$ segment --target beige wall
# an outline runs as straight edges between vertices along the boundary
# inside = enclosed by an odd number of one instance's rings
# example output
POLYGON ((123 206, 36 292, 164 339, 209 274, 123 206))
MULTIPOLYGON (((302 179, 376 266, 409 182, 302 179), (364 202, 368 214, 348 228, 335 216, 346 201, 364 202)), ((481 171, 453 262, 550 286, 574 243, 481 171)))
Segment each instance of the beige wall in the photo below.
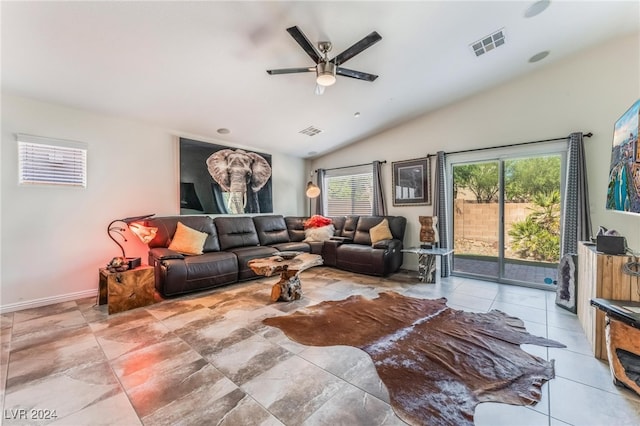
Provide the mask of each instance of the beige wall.
MULTIPOLYGON (((170 215, 178 213, 179 197, 178 133, 130 121, 4 94, 2 98, 1 195, 1 274, 0 307, 3 311, 66 300, 94 294, 98 285, 98 269, 120 253, 118 247, 107 237, 106 226, 114 219, 144 214, 170 215), (17 148, 15 133, 21 133, 86 142, 88 146, 88 185, 86 189, 45 186, 17 186, 17 148)), ((306 174, 304 160, 272 152, 274 211, 287 215, 303 214, 305 207, 304 189, 306 174)), ((129 233, 125 248, 128 256, 140 256, 146 264, 146 247, 129 233)), ((194 139, 232 145, 227 143, 184 134, 194 139)))
MULTIPOLYGON (((405 245, 409 246, 419 244, 419 232, 418 215, 432 215, 432 207, 392 207, 391 162, 421 157, 441 150, 447 152, 475 148, 495 146, 565 136, 575 131, 593 132, 594 136, 585 140, 591 211, 594 228, 601 225, 617 229, 627 237, 631 249, 640 250, 640 216, 605 211, 606 187, 614 121, 640 97, 640 34, 636 33, 604 44, 556 63, 541 64, 539 69, 530 74, 425 115, 390 130, 313 160, 312 168, 326 168, 363 163, 375 160, 387 160, 383 175, 388 214, 407 216, 408 224, 405 245)), ((413 256, 406 255, 404 267, 415 268, 417 263, 413 256)), ((473 70, 469 70, 469 78, 473 78, 473 70)), ((553 60, 553 51, 548 59, 553 60)))

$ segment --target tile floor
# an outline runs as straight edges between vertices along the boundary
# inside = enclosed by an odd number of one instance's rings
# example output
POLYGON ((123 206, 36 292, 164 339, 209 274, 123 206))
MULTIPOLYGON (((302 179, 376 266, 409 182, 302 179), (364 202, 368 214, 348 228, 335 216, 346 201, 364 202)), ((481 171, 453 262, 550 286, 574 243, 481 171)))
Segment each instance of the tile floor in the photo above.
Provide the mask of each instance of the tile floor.
POLYGON ((358 349, 347 347, 307 347, 291 341, 279 330, 261 324, 263 318, 287 313, 324 300, 339 300, 357 293, 373 298, 381 291, 395 291, 409 296, 426 298, 447 297, 452 308, 476 311, 498 309, 523 319, 529 332, 566 343, 567 349, 551 349, 525 344, 522 348, 545 359, 555 359, 557 377, 543 386, 543 398, 536 406, 524 407, 485 402, 476 408, 475 425, 640 425, 640 398, 631 392, 613 385, 607 365, 594 358, 576 317, 554 305, 555 293, 453 277, 431 284, 418 283, 413 272, 402 272, 386 279, 357 275, 319 266, 303 273, 304 298, 292 303, 269 303, 271 277, 175 299, 111 316, 91 298, 1 315, 0 397, 3 404, 2 425, 214 425, 403 425, 389 406, 387 389, 379 380, 370 359, 358 349), (55 412, 56 419, 42 419, 55 412))

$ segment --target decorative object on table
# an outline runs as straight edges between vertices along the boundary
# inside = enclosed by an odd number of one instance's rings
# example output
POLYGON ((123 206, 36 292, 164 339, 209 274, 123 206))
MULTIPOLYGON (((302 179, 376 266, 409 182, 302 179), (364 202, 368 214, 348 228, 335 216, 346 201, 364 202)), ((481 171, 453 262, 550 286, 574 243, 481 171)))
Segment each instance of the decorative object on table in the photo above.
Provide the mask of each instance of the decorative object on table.
MULTIPOLYGON (((124 248, 114 237, 111 233, 115 233, 119 235, 123 238, 124 242, 128 241, 124 233, 127 230, 121 226, 114 226, 118 222, 122 222, 139 238, 146 244, 153 239, 157 231, 157 228, 146 227, 138 223, 135 223, 154 216, 154 214, 152 214, 130 217, 121 219, 117 219, 110 222, 107 228, 108 235, 119 247, 122 253, 122 258, 124 258, 128 266, 129 270, 141 265, 141 260, 139 257, 133 258, 127 258, 125 252, 124 248)), ((112 262, 116 259, 115 257, 112 262)))
POLYGON ((596 240, 596 250, 601 253, 615 255, 624 255, 627 250, 627 245, 625 237, 621 236, 616 231, 616 234, 609 234, 597 235, 596 240))
POLYGON ((420 235, 420 241, 423 243, 420 248, 429 249, 435 246, 437 247, 439 240, 439 233, 437 228, 438 218, 437 216, 419 216, 419 223, 421 224, 420 235))
POLYGON ((271 155, 188 139, 181 137, 179 141, 180 159, 181 205, 180 214, 226 214, 273 213, 271 155))
POLYGON ((123 272, 129 269, 129 264, 126 258, 124 257, 115 257, 106 265, 106 269, 110 272, 123 272))
POLYGON ((289 315, 267 318, 262 323, 279 328, 291 339, 304 345, 321 346, 348 345, 361 349, 371 357, 379 377, 388 389, 392 407, 398 416, 409 424, 440 425, 472 425, 475 406, 482 402, 500 402, 515 405, 533 405, 541 399, 541 385, 554 377, 554 363, 530 354, 520 348, 520 344, 532 344, 549 347, 566 347, 561 343, 527 333, 522 321, 496 310, 486 313, 460 311, 447 307, 445 298, 433 300, 407 297, 393 292, 383 292, 373 300, 359 295, 338 301, 327 301, 289 315), (455 357, 455 368, 450 364, 455 357))
POLYGON ((576 266, 577 262, 577 254, 566 254, 560 258, 557 270, 557 280, 556 297, 555 301, 556 305, 568 310, 573 313, 577 313, 577 300, 576 296, 577 284, 577 270, 576 266))
POLYGON ((276 273, 280 273, 280 280, 272 286, 271 301, 291 301, 300 299, 302 295, 302 289, 299 274, 303 271, 314 266, 318 266, 323 264, 323 260, 321 256, 307 253, 302 253, 290 259, 284 259, 278 255, 269 257, 252 259, 247 264, 256 274, 268 277, 276 273))
POLYGON ((606 200, 606 208, 611 210, 634 213, 640 213, 640 147, 638 141, 638 134, 640 130, 640 98, 617 120, 614 126, 612 149, 609 172, 609 181, 606 200))
POLYGON ((392 175, 393 201, 393 206, 431 205, 430 174, 430 163, 427 157, 417 159, 395 162, 392 163, 393 174, 392 175))

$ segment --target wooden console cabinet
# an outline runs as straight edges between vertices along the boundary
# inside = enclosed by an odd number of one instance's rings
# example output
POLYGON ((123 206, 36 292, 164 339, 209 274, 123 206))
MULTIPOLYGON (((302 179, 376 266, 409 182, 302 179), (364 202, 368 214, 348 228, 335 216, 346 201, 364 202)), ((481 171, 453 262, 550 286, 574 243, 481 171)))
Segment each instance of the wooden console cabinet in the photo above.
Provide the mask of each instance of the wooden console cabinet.
POLYGON ((590 299, 595 298, 630 301, 640 301, 640 277, 625 274, 622 270, 623 265, 633 260, 633 256, 619 255, 609 255, 596 252, 595 246, 579 242, 578 251, 578 265, 577 314, 583 329, 591 345, 594 354, 597 358, 608 361, 605 333, 605 313, 590 305, 590 299))
POLYGON ((106 268, 101 268, 99 272, 99 284, 98 305, 108 304, 108 313, 113 314, 135 308, 149 305, 155 303, 154 268, 149 266, 143 266, 122 272, 109 272, 106 268))

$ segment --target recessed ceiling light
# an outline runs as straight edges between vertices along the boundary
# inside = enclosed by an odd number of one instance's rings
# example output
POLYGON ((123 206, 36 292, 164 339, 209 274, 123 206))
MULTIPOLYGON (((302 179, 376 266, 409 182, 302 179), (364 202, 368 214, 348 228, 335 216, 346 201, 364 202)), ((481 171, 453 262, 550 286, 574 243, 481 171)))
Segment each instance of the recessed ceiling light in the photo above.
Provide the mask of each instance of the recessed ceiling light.
POLYGON ((227 128, 219 128, 218 130, 217 128, 217 133, 222 134, 228 134, 232 132, 227 128))
POLYGON ((528 62, 533 63, 537 62, 545 58, 549 55, 550 52, 548 51, 543 51, 534 55, 530 58, 528 62))
POLYGON ((545 10, 547 9, 550 4, 550 0, 541 0, 534 3, 528 8, 527 9, 524 14, 524 17, 529 18, 533 17, 541 13, 545 10))

